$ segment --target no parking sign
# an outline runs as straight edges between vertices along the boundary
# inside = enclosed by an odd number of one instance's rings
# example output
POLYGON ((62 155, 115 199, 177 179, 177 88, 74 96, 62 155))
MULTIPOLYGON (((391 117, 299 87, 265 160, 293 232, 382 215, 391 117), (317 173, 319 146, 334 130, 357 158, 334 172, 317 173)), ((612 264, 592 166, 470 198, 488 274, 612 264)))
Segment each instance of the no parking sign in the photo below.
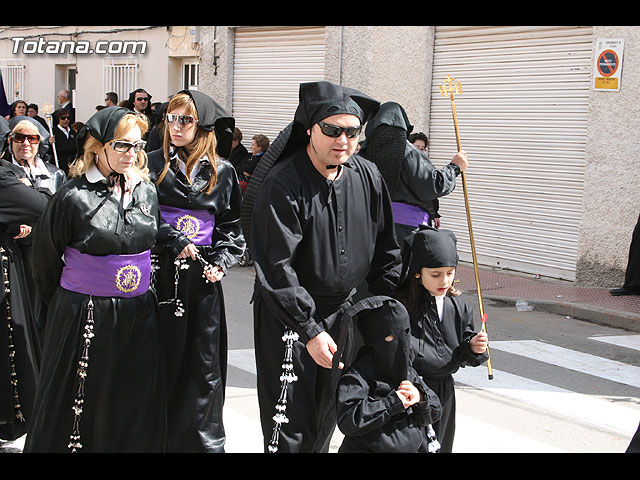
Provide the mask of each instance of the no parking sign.
POLYGON ((624 40, 620 39, 600 39, 595 42, 594 89, 596 90, 619 91, 623 56, 624 40))

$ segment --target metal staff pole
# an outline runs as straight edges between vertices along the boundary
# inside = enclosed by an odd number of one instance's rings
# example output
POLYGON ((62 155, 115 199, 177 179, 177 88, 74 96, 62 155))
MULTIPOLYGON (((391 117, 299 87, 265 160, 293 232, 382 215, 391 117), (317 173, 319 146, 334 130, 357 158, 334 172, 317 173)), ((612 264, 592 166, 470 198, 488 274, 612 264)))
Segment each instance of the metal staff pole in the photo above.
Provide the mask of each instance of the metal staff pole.
MULTIPOLYGON (((53 107, 50 103, 43 104, 43 111, 47 120, 47 124, 48 124, 51 137, 55 138, 52 128, 52 113, 53 107)), ((55 142, 50 144, 53 150, 54 154, 55 165, 59 168, 59 164, 55 142)))
MULTIPOLYGON (((479 305, 482 327, 482 331, 486 334, 486 315, 484 311, 476 252, 470 210, 465 172, 461 172, 466 213, 472 255, 476 282, 479 305)), ((443 96, 450 96, 458 152, 461 150, 461 145, 457 115, 455 103, 454 93, 458 94, 462 93, 462 88, 460 82, 447 75, 445 82, 440 87, 440 91, 443 96)), ((487 346, 488 359, 487 363, 489 380, 493 380, 493 374, 491 364, 491 357, 489 347, 487 346)))

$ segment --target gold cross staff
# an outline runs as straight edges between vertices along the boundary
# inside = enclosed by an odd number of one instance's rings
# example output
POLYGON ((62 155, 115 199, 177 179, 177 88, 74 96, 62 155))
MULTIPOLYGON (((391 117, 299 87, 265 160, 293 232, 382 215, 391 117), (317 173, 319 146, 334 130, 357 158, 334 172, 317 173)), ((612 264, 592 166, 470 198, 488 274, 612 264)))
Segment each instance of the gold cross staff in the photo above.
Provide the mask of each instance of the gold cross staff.
MULTIPOLYGON (((471 219, 465 171, 461 172, 466 213, 475 275, 482 327, 482 331, 486 333, 486 316, 484 312, 477 259, 471 219)), ((441 96, 450 96, 456 140, 458 151, 461 151, 461 145, 454 93, 458 94, 462 94, 462 87, 460 82, 456 80, 448 74, 445 81, 440 87, 441 96)), ((487 346, 488 358, 487 364, 488 368, 488 376, 489 380, 493 380, 493 374, 491 364, 491 358, 489 349, 487 346)))

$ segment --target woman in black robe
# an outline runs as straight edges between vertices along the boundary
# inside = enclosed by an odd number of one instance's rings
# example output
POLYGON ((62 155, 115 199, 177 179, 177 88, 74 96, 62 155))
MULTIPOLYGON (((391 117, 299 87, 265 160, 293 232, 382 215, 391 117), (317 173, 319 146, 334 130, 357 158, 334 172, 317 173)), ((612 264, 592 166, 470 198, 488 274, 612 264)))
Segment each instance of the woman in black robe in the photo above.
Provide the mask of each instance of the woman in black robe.
POLYGON ((50 197, 48 191, 32 187, 27 179, 19 179, 15 170, 7 164, 0 164, 0 255, 1 261, 0 274, 4 283, 0 287, 0 328, 3 333, 0 337, 0 440, 15 440, 26 432, 27 421, 30 419, 37 382, 39 359, 36 337, 31 320, 29 304, 30 294, 28 290, 22 252, 17 242, 30 235, 32 227, 44 210, 50 197))
POLYGON ((184 90, 172 97, 168 107, 163 149, 149 154, 150 169, 156 182, 163 221, 161 228, 171 240, 163 247, 158 245, 158 268, 155 273, 164 341, 164 354, 167 361, 168 385, 168 452, 224 452, 225 434, 222 416, 227 364, 227 333, 224 300, 221 280, 228 270, 237 263, 244 250, 245 244, 240 227, 241 193, 235 170, 231 164, 222 158, 229 156, 235 121, 212 99, 201 92, 184 90))
POLYGON ((148 126, 143 118, 122 107, 108 107, 95 114, 79 134, 79 155, 71 170, 72 178, 52 198, 34 229, 33 273, 37 287, 48 305, 48 311, 41 371, 34 409, 25 444, 25 452, 161 452, 165 450, 166 414, 166 395, 160 346, 156 296, 150 285, 151 268, 150 251, 156 241, 160 219, 155 187, 145 179, 147 175, 143 136, 148 126))
MULTIPOLYGON (((1 164, 14 172, 17 178, 34 188, 51 196, 67 181, 65 172, 51 163, 49 138, 50 134, 36 119, 24 116, 12 117, 8 124, 10 130, 3 139, 1 164)), ((32 236, 28 234, 12 241, 9 237, 4 244, 6 250, 11 252, 11 261, 17 270, 13 283, 15 288, 23 291, 28 305, 23 309, 28 319, 26 323, 31 325, 33 352, 37 365, 39 363, 44 333, 43 328, 46 317, 46 304, 38 293, 33 281, 31 262, 32 236)))

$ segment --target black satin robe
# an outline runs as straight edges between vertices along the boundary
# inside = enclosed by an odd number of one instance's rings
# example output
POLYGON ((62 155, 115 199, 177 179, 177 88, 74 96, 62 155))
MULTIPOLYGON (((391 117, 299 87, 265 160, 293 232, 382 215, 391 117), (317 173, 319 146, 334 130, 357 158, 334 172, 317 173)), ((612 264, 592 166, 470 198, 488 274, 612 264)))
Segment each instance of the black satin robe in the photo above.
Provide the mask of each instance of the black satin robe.
MULTIPOLYGON (((223 419, 223 409, 227 369, 227 327, 222 282, 208 283, 202 278, 203 270, 201 264, 188 258, 189 269, 180 272, 178 295, 184 306, 184 314, 180 317, 174 316, 175 308, 174 304, 161 304, 160 309, 169 387, 168 408, 168 452, 224 452, 225 434, 223 419)), ((186 209, 207 210, 215 215, 215 225, 211 245, 198 246, 198 251, 208 263, 221 266, 225 273, 239 261, 245 247, 239 220, 241 203, 241 194, 235 170, 226 160, 218 160, 216 187, 208 194, 202 190, 211 175, 211 165, 206 159, 200 163, 201 168, 191 186, 173 159, 171 166, 163 180, 157 187, 160 204, 186 209)), ((171 240, 153 250, 158 253, 159 267, 155 274, 159 302, 165 302, 174 298, 174 259, 191 240, 164 221, 159 230, 171 240)), ((157 179, 165 164, 163 150, 157 150, 149 154, 149 164, 153 180, 157 179)))
POLYGON ((439 318, 434 297, 427 293, 423 293, 424 301, 422 312, 410 316, 411 325, 412 345, 415 355, 413 366, 429 387, 439 396, 443 409, 441 419, 433 426, 441 446, 440 453, 451 453, 455 431, 455 415, 456 407, 453 375, 459 368, 479 366, 488 360, 488 353, 476 354, 471 351, 469 341, 477 334, 474 330, 473 312, 470 306, 459 297, 445 296, 442 322, 439 318))
POLYGON ((30 187, 19 181, 21 170, 4 161, 0 161, 0 246, 4 251, 5 261, 2 267, 8 277, 9 295, 6 294, 5 285, 0 285, 0 367, 0 439, 13 440, 23 435, 31 415, 37 382, 40 359, 40 344, 34 318, 34 289, 30 279, 27 256, 30 239, 14 240, 21 224, 33 226, 45 208, 50 197, 49 190, 30 187), (20 408, 15 409, 14 389, 11 383, 11 368, 15 369, 17 381, 17 398, 20 408), (11 314, 11 323, 13 351, 13 361, 9 357, 9 336, 8 315, 11 314), (16 417, 19 413, 22 418, 16 417))
POLYGON ((317 366, 306 350, 305 343, 325 329, 337 340, 339 327, 328 320, 350 297, 355 289, 366 279, 373 294, 388 295, 394 291, 400 268, 400 252, 393 229, 391 203, 387 189, 377 168, 370 162, 356 155, 352 156, 337 181, 329 181, 316 170, 305 151, 301 150, 279 162, 270 170, 256 198, 253 214, 251 247, 256 269, 256 284, 254 294, 254 333, 258 378, 258 393, 265 450, 270 440, 274 423, 272 419, 280 392, 280 379, 284 350, 282 335, 286 328, 293 329, 301 337, 294 345, 294 368, 299 380, 289 385, 288 424, 282 424, 279 451, 287 452, 325 451, 335 426, 335 393, 332 389, 330 370, 317 366))
MULTIPOLYGON (((74 421, 73 405, 78 387, 78 362, 81 353, 89 296, 64 289, 60 285, 64 249, 68 246, 90 255, 135 254, 151 249, 155 244, 160 219, 155 187, 147 182, 141 182, 133 189, 131 204, 123 208, 103 182, 91 183, 83 176, 69 181, 53 196, 41 218, 34 228, 33 273, 37 288, 48 303, 48 311, 39 387, 25 444, 25 452, 67 452, 74 421)), ((131 298, 93 296, 94 310, 94 336, 91 341, 84 391, 84 407, 79 424, 81 452, 161 452, 165 450, 166 414, 166 396, 164 370, 160 346, 156 293, 150 289, 141 295, 131 298)))

